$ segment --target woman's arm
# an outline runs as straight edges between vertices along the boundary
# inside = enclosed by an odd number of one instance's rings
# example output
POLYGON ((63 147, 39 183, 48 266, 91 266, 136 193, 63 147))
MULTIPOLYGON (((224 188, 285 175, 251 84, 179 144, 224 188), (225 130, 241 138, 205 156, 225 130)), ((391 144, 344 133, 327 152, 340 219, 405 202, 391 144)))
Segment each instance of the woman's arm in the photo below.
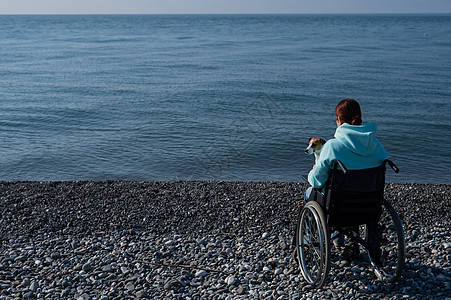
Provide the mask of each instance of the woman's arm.
POLYGON ((319 188, 323 186, 326 182, 328 178, 330 171, 332 167, 333 159, 333 152, 330 146, 329 142, 324 145, 319 159, 317 163, 312 170, 308 173, 308 180, 311 185, 315 188, 319 188))

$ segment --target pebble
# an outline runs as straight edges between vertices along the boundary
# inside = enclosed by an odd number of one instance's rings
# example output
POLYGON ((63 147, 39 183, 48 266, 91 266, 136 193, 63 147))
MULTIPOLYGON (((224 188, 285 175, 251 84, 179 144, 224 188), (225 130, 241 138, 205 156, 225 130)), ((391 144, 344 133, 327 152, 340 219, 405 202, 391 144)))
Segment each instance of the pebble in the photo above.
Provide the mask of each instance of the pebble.
POLYGON ((30 291, 35 292, 36 292, 36 291, 38 287, 38 286, 37 282, 33 281, 30 286, 30 288, 29 286, 30 291))
POLYGON ((136 293, 136 298, 140 299, 143 298, 147 298, 148 296, 148 295, 147 291, 143 290, 141 290, 136 293))
POLYGON ((105 272, 109 272, 107 273, 113 272, 113 267, 109 264, 107 265, 102 267, 102 271, 105 272))
POLYGON ((87 263, 82 266, 83 271, 88 272, 92 270, 92 265, 89 263, 87 263))
POLYGON ((128 282, 125 287, 127 290, 132 291, 135 289, 135 285, 131 282, 128 282))
POLYGON ((204 270, 200 270, 196 272, 195 277, 203 277, 207 275, 207 272, 204 270))
POLYGON ((234 285, 236 281, 236 280, 235 276, 231 275, 227 277, 226 280, 227 285, 234 285))
POLYGON ((439 299, 447 299, 451 293, 450 199, 451 185, 402 184, 386 184, 386 198, 391 199, 403 222, 407 251, 406 266, 398 284, 386 284, 379 282, 365 260, 347 262, 332 246, 330 278, 322 289, 313 290, 304 280, 296 264, 291 260, 293 225, 298 215, 297 206, 307 186, 300 183, 266 182, 211 182, 201 181, 147 182, 101 181, 97 182, 0 182, 0 299, 157 299, 328 299, 356 298, 369 299, 423 299, 433 295, 439 299))

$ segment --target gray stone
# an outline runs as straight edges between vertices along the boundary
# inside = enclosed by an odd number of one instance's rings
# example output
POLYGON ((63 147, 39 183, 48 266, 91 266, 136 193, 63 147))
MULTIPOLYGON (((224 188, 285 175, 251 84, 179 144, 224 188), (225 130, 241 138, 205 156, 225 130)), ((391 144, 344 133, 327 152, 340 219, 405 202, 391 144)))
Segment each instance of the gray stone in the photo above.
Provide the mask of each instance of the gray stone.
POLYGON ((236 280, 235 276, 231 275, 229 275, 226 279, 227 286, 228 285, 234 285, 236 281, 236 280))
POLYGON ((30 287, 29 286, 30 291, 35 292, 36 292, 36 291, 38 287, 38 283, 36 281, 32 281, 34 282, 31 282, 30 287))
POLYGON ((129 291, 134 291, 135 287, 134 283, 132 282, 128 282, 125 286, 125 288, 129 291))
POLYGON ((204 270, 200 270, 196 272, 195 277, 203 277, 207 275, 207 272, 204 270))
POLYGON ((112 268, 111 264, 110 264, 103 266, 102 269, 103 272, 113 272, 113 266, 112 268))
POLYGON ((93 268, 91 264, 92 263, 87 263, 82 266, 83 271, 88 272, 92 270, 93 268))
POLYGON ((148 296, 148 295, 147 291, 143 290, 141 290, 136 293, 136 298, 140 299, 143 298, 147 298, 148 296))

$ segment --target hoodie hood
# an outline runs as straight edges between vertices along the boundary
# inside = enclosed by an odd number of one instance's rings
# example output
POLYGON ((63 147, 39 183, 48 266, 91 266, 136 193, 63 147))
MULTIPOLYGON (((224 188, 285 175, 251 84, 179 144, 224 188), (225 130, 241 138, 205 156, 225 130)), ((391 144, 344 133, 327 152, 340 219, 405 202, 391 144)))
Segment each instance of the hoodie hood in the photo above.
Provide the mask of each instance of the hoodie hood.
POLYGON ((334 137, 347 148, 352 152, 359 155, 363 156, 367 156, 373 153, 378 145, 378 142, 375 136, 377 129, 377 123, 368 123, 361 125, 351 125, 344 123, 337 128, 334 137))

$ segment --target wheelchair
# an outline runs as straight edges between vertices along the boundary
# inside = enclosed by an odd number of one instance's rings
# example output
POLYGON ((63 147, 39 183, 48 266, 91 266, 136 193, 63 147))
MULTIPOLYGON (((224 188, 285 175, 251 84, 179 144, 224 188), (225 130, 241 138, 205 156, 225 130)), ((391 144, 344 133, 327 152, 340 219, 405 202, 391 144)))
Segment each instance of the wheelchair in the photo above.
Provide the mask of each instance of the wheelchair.
POLYGON ((307 203, 301 209, 297 223, 295 236, 296 258, 304 279, 315 288, 321 288, 326 283, 331 263, 331 240, 344 235, 351 241, 362 247, 367 254, 367 258, 377 278, 383 282, 392 283, 398 279, 405 264, 405 240, 402 224, 398 214, 388 200, 384 199, 385 172, 387 163, 397 174, 399 170, 391 160, 385 160, 380 167, 361 170, 348 170, 341 161, 337 161, 334 166, 325 185, 324 195, 319 189, 313 189, 307 203))

